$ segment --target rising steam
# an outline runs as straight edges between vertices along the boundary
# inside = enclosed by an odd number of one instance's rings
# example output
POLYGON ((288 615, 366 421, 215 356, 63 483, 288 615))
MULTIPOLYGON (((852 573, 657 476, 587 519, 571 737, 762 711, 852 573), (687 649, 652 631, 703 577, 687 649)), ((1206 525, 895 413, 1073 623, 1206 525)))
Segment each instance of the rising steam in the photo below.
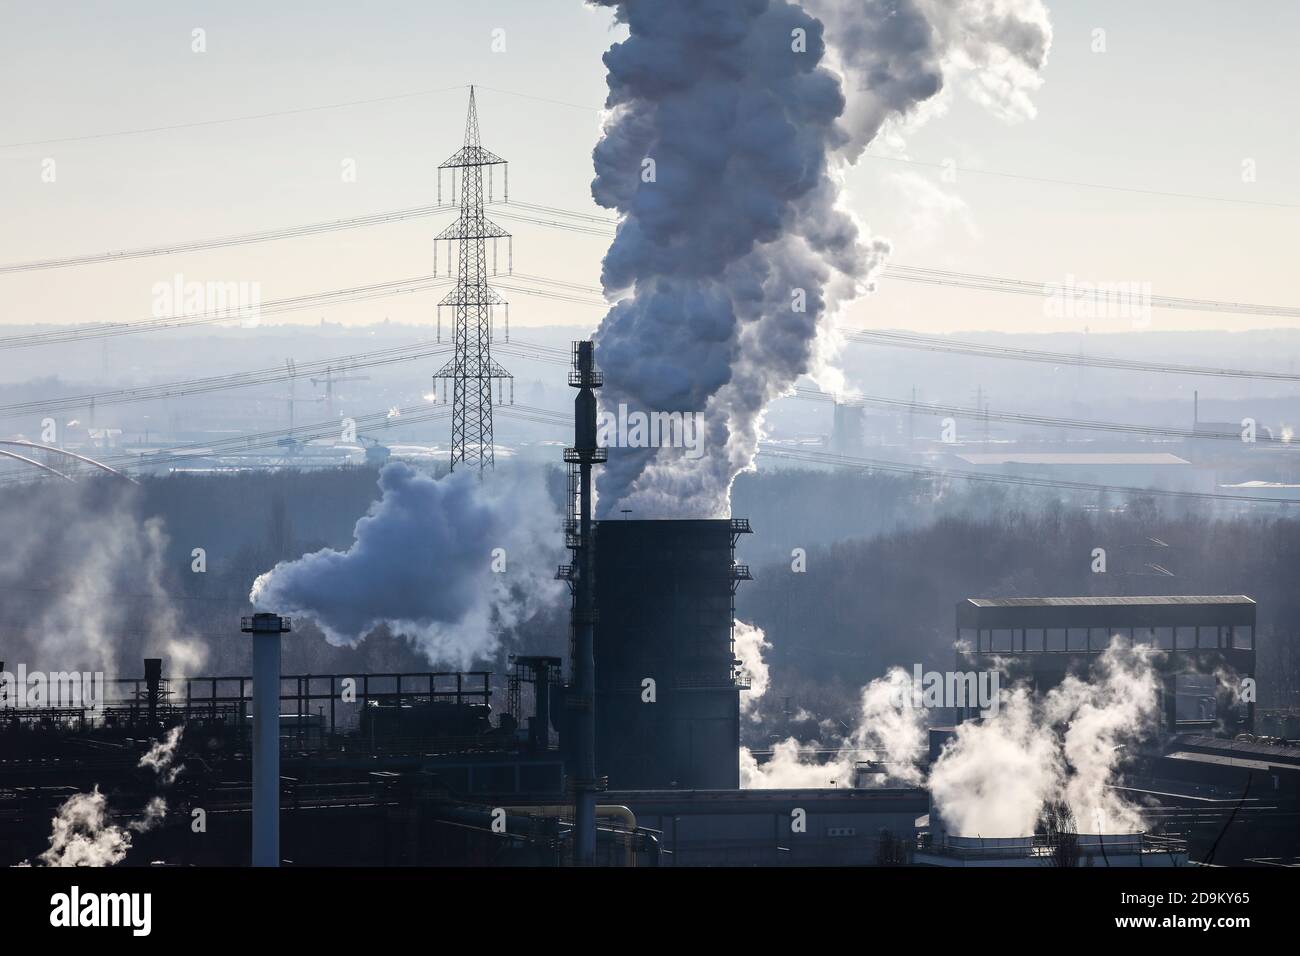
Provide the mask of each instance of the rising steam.
POLYGON ((615 448, 599 477, 599 515, 630 507, 641 516, 726 516, 734 476, 753 465, 766 407, 805 374, 827 373, 830 316, 871 284, 890 247, 868 236, 839 204, 839 176, 888 121, 914 118, 918 106, 940 93, 946 72, 968 71, 975 96, 1008 116, 1032 114, 1028 99, 1051 40, 1040 0, 811 0, 801 6, 786 0, 591 0, 614 11, 631 35, 606 53, 609 117, 594 153, 596 202, 621 214, 619 230, 602 264, 605 293, 619 297, 596 334, 600 363, 609 375, 604 402, 646 412, 702 412, 706 456, 693 462, 676 449, 615 448))
MULTIPOLYGON (((1160 652, 1149 645, 1134 646, 1116 637, 1086 678, 1072 674, 1039 699, 1023 684, 1002 692, 1001 704, 982 720, 964 722, 930 769, 928 783, 936 813, 931 823, 959 836, 1011 837, 1032 835, 1047 803, 1060 800, 1068 804, 1081 832, 1111 834, 1143 830, 1142 810, 1121 798, 1115 789, 1126 747, 1146 735, 1156 722, 1159 684, 1153 662, 1160 652)), ((913 679, 900 667, 862 688, 859 719, 849 735, 831 747, 790 738, 776 744, 769 759, 761 764, 746 747, 740 753, 741 786, 756 788, 797 788, 853 785, 855 764, 872 758, 882 772, 869 780, 871 785, 916 786, 926 782, 921 765, 926 749, 926 711, 909 703, 913 698, 913 679)))
POLYGON ((182 766, 175 763, 178 746, 184 730, 184 725, 178 725, 171 729, 163 739, 153 741, 151 747, 139 760, 137 767, 152 769, 164 786, 170 786, 180 773, 182 766))
POLYGON ((851 732, 834 747, 829 755, 818 741, 803 743, 791 737, 776 744, 769 759, 761 765, 746 747, 741 750, 741 787, 758 789, 827 787, 833 779, 836 786, 853 786, 855 765, 861 761, 875 760, 880 773, 871 775, 869 783, 877 785, 910 786, 919 784, 922 779, 919 763, 927 743, 924 710, 900 705, 905 693, 910 700, 912 684, 910 676, 901 668, 894 668, 885 677, 874 680, 861 690, 859 719, 851 732))
POLYGON ((109 677, 137 667, 142 656, 167 657, 174 678, 194 673, 207 656, 203 642, 189 635, 185 619, 171 599, 167 579, 167 536, 162 520, 144 515, 137 487, 94 480, 69 485, 39 485, 17 491, 0 511, 0 538, 7 543, 0 556, 0 581, 12 619, 23 623, 5 635, 5 658, 38 669, 57 671, 102 671, 109 677), (42 582, 39 590, 31 587, 32 581, 42 582))
POLYGON ((740 702, 741 714, 756 722, 761 720, 757 705, 769 686, 769 668, 761 655, 772 646, 766 640, 762 629, 737 619, 734 628, 734 646, 736 658, 740 663, 740 669, 744 677, 749 681, 750 687, 748 691, 742 691, 740 702))
POLYGON ((472 470, 462 470, 436 480, 403 463, 390 463, 379 473, 380 498, 355 525, 353 544, 345 552, 327 548, 281 564, 255 580, 249 599, 256 608, 313 619, 332 643, 354 645, 381 625, 408 637, 430 660, 465 667, 497 651, 499 630, 511 627, 559 595, 559 585, 539 569, 551 567, 551 546, 560 517, 539 481, 527 481, 518 473, 503 469, 482 482, 472 470))
POLYGON ((1140 738, 1149 728, 1157 711, 1158 683, 1151 661, 1157 652, 1148 645, 1130 646, 1117 638, 1097 662, 1090 682, 1071 675, 1039 700, 1021 686, 1006 696, 997 714, 979 723, 964 722, 931 770, 929 784, 934 803, 948 831, 961 836, 1010 837, 1031 835, 1047 800, 1063 800, 1069 804, 1081 832, 1109 834, 1143 829, 1140 810, 1124 801, 1112 790, 1125 745, 1140 738))

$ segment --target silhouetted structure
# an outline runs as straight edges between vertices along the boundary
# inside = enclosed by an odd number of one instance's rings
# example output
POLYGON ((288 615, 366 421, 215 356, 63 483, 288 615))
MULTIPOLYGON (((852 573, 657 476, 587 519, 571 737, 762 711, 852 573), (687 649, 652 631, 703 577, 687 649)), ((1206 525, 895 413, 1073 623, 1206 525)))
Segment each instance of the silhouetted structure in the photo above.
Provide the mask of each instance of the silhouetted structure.
POLYGON ((701 520, 605 520, 596 529, 595 601, 600 612, 596 643, 596 767, 614 789, 733 789, 739 786, 739 693, 744 685, 738 677, 733 642, 734 592, 737 582, 751 578, 747 567, 733 562, 736 537, 751 530, 744 519, 701 520))
POLYGON ((461 462, 478 465, 480 471, 494 466, 493 404, 492 385, 495 380, 500 388, 509 379, 513 398, 513 376, 491 358, 493 306, 506 304, 505 300, 487 284, 487 239, 494 239, 494 275, 496 271, 496 241, 511 235, 484 215, 484 170, 507 162, 481 146, 475 96, 471 87, 464 146, 439 166, 439 202, 442 170, 451 170, 454 192, 456 171, 461 169, 460 214, 435 240, 435 275, 437 241, 457 242, 456 285, 439 303, 439 341, 441 307, 450 306, 454 312, 453 332, 454 356, 433 378, 452 382, 452 428, 451 471, 461 462))

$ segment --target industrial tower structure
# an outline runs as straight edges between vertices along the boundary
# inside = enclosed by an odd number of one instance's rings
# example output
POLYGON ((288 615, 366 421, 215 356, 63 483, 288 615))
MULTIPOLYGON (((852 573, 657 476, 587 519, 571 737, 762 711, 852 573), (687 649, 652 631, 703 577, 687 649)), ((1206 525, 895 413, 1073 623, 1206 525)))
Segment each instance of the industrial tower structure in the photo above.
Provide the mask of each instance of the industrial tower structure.
POLYGON ((594 390, 603 385, 603 375, 594 365, 594 343, 590 340, 573 343, 573 368, 569 376, 569 385, 579 390, 575 400, 575 445, 564 450, 564 460, 569 467, 568 498, 565 526, 566 546, 574 552, 573 564, 560 567, 556 577, 568 581, 573 598, 572 611, 571 683, 568 688, 566 724, 572 736, 570 781, 575 795, 575 826, 574 861, 578 866, 593 864, 595 851, 597 794, 607 786, 596 770, 595 677, 595 566, 592 509, 592 465, 607 462, 608 450, 597 443, 597 402, 594 390))
MULTIPOLYGON (((485 216, 484 168, 488 169, 488 199, 492 194, 492 167, 507 162, 481 146, 474 90, 471 86, 463 147, 438 167, 438 196, 441 203, 442 171, 450 169, 453 195, 456 190, 456 171, 461 169, 459 216, 435 240, 434 271, 437 275, 437 241, 448 241, 448 264, 451 268, 451 243, 458 243, 455 268, 456 284, 438 306, 438 338, 441 342, 441 310, 445 305, 454 311, 453 335, 454 355, 434 376, 435 383, 442 380, 444 397, 448 381, 452 392, 452 426, 451 471, 461 462, 483 469, 494 467, 493 380, 498 384, 499 400, 504 398, 504 382, 509 381, 513 401, 513 376, 491 358, 493 307, 507 302, 488 285, 487 240, 493 239, 493 275, 497 270, 497 240, 506 239, 511 263, 510 234, 485 216)), ((508 171, 504 173, 505 195, 508 200, 508 171)))

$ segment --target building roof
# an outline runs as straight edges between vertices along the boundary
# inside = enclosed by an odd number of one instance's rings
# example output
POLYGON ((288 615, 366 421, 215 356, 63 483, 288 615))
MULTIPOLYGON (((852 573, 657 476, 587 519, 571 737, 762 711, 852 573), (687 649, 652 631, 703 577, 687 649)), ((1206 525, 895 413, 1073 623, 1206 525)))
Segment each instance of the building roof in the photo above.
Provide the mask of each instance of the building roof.
POLYGON ((957 458, 969 464, 984 465, 1020 464, 1029 465, 1085 465, 1096 466, 1119 465, 1190 465, 1187 460, 1170 453, 1115 453, 1109 452, 1087 453, 1018 453, 1014 452, 988 453, 965 452, 957 454, 957 458))
POLYGON ((1075 606, 1084 607, 1117 606, 1182 605, 1209 605, 1240 604, 1255 605, 1255 600, 1245 595, 1160 595, 1156 596, 1097 596, 1000 598, 996 599, 978 598, 967 598, 966 603, 983 608, 1044 607, 1058 607, 1075 606))

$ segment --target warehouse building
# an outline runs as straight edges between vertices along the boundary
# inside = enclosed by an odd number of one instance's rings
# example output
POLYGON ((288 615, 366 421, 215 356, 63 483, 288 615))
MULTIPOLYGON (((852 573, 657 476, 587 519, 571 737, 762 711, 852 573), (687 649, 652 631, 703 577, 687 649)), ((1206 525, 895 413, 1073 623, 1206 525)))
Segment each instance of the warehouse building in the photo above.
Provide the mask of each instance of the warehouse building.
MULTIPOLYGON (((1067 673, 1083 671, 1117 636, 1132 643, 1151 645, 1163 652, 1156 665, 1162 679, 1162 729, 1167 732, 1251 732, 1254 722, 1254 695, 1243 693, 1245 679, 1254 679, 1256 602, 1246 595, 1207 596, 1168 595, 1164 596, 1085 597, 969 598, 958 604, 956 614, 958 670, 1002 669, 1012 680, 1026 680, 1041 694, 1060 683, 1067 673)), ((966 707, 958 719, 970 718, 974 712, 966 707)))

